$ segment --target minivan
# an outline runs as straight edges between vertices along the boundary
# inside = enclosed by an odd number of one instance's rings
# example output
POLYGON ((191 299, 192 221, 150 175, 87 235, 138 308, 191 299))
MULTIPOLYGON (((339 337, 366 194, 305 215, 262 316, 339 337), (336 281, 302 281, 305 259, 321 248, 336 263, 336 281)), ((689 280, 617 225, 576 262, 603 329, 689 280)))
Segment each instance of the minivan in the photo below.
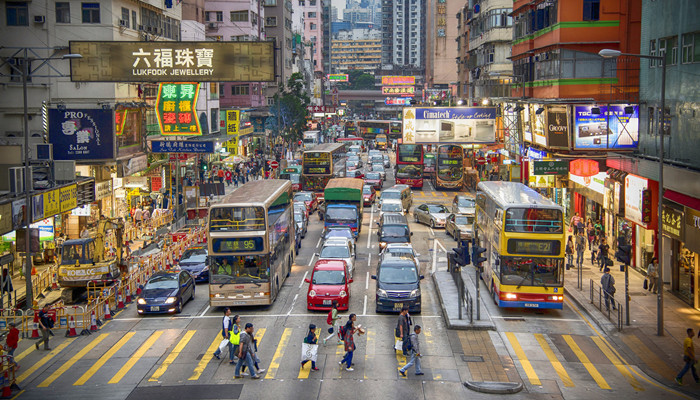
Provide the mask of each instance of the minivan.
POLYGON ((382 215, 378 224, 377 234, 380 245, 380 250, 384 249, 388 243, 410 243, 412 234, 410 230, 408 222, 405 216, 398 213, 391 213, 387 212, 382 215))
POLYGON ((407 186, 402 188, 394 187, 388 188, 381 192, 380 202, 381 201, 388 199, 400 200, 405 212, 407 213, 412 205, 412 193, 410 188, 407 186))
POLYGON ((419 270, 413 258, 406 256, 384 256, 380 261, 377 270, 377 274, 371 277, 377 281, 376 288, 376 312, 400 312, 404 306, 408 306, 410 313, 421 313, 421 297, 420 280, 424 279, 419 270))

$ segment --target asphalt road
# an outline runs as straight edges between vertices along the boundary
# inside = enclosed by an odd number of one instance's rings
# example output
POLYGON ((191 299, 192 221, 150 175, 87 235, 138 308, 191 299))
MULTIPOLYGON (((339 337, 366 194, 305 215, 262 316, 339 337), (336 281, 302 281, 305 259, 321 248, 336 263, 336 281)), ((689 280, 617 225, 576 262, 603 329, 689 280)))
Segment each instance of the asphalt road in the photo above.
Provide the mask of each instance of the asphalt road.
MULTIPOLYGON (((272 306, 237 309, 243 323, 253 322, 258 340, 263 380, 233 379, 233 368, 224 357, 220 362, 211 356, 220 339, 222 309, 208 307, 207 285, 198 285, 195 300, 184 307, 183 313, 177 316, 137 316, 134 303, 125 309, 93 335, 69 339, 58 336, 52 339, 52 352, 35 351, 31 340, 22 340, 16 353, 22 367, 19 371, 20 399, 237 399, 383 398, 396 399, 432 399, 492 398, 496 396, 474 392, 463 386, 464 381, 496 377, 525 384, 524 391, 511 396, 519 398, 560 398, 575 399, 636 397, 651 399, 678 395, 649 378, 636 367, 627 365, 623 354, 610 345, 597 327, 567 301, 563 310, 499 310, 492 302, 484 304, 495 318, 498 330, 494 332, 447 331, 433 283, 428 277, 433 268, 444 268, 446 253, 456 243, 443 232, 411 222, 414 247, 420 255, 423 299, 422 314, 413 316, 414 323, 423 326, 421 337, 424 376, 414 376, 412 368, 405 379, 396 370, 405 363, 404 357, 393 350, 393 331, 396 324, 396 314, 375 314, 375 283, 369 277, 375 271, 379 252, 375 228, 378 214, 368 207, 357 247, 356 268, 350 294, 350 312, 358 314, 357 322, 367 329, 366 335, 356 337, 355 370, 350 372, 338 367, 344 351, 332 341, 320 347, 316 372, 300 368, 301 345, 309 324, 313 323, 326 330, 326 312, 307 312, 305 301, 308 284, 304 283, 320 247, 321 223, 315 213, 291 275, 285 282, 278 298, 272 306)), ((423 190, 414 192, 414 206, 428 200, 449 204, 455 193, 434 192, 427 182, 423 190)), ((393 185, 393 176, 390 172, 385 187, 393 185)))

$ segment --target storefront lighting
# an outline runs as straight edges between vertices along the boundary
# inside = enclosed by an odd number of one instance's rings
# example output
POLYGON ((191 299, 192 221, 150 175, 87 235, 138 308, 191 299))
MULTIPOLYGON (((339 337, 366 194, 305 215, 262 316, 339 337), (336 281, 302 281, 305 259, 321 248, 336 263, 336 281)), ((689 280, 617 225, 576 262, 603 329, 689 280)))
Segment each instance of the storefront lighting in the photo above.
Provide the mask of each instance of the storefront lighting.
POLYGON ((483 99, 482 101, 482 105, 485 106, 489 105, 489 99, 483 99))

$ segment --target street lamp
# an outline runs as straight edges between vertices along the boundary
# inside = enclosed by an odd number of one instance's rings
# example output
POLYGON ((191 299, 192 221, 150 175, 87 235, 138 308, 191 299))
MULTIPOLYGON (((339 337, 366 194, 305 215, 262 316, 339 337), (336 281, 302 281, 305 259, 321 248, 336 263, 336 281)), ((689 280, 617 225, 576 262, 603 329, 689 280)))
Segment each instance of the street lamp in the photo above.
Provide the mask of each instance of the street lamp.
POLYGON ((663 184, 664 172, 664 140, 663 135, 665 119, 665 101, 666 65, 665 54, 662 56, 622 53, 621 51, 612 49, 601 49, 598 54, 602 57, 607 58, 617 58, 621 56, 627 56, 645 59, 657 60, 661 63, 662 73, 660 100, 661 114, 658 127, 659 138, 659 188, 657 216, 657 242, 658 250, 657 254, 659 261, 658 275, 659 285, 657 300, 657 336, 663 336, 663 289, 664 285, 663 276, 663 238, 663 230, 661 220, 663 209, 663 204, 664 188, 663 184))

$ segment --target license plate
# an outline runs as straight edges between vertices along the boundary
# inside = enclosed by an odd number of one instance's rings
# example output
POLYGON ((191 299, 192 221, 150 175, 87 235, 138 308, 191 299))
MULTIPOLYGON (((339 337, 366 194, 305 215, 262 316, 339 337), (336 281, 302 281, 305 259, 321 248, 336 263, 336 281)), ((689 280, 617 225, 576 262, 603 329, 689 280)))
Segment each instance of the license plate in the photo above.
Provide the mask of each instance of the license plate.
POLYGON ((150 309, 152 311, 160 311, 160 307, 158 306, 151 306, 150 309))
POLYGON ((247 303, 244 301, 234 301, 233 304, 236 305, 244 305, 247 303))
POLYGON ((394 310, 401 310, 403 307, 403 303, 395 303, 394 306, 394 310))
POLYGON ((525 303, 524 305, 525 307, 538 308, 539 306, 539 304, 535 303, 525 303))
POLYGON ((330 305, 332 304, 332 300, 323 300, 323 305, 330 305))

